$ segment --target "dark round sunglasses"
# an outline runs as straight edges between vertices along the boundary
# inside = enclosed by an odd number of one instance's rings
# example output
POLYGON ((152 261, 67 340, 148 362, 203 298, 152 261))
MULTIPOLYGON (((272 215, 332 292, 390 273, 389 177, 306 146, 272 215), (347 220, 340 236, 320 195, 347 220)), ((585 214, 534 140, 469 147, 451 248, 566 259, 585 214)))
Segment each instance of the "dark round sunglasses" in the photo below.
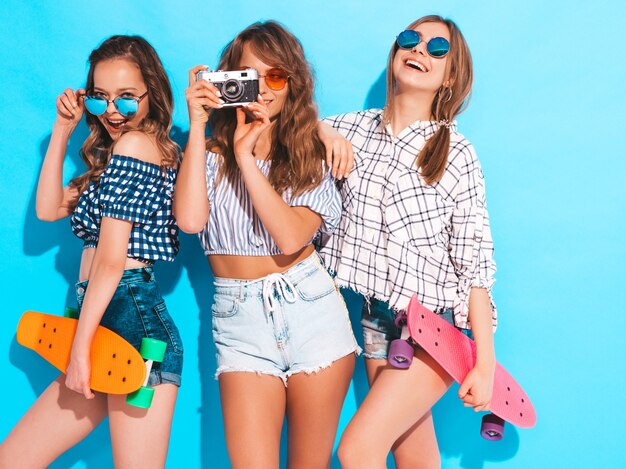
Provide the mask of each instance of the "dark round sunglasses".
MULTIPOLYGON (((431 57, 440 58, 444 57, 448 54, 450 47, 449 41, 442 37, 435 37, 430 39, 426 45, 426 50, 431 57)), ((408 50, 415 48, 422 40, 420 35, 417 31, 411 30, 406 30, 397 35, 396 42, 400 48, 408 50)))
POLYGON ((148 90, 144 94, 138 97, 118 97, 112 100, 108 100, 101 96, 95 95, 89 95, 85 96, 84 101, 87 111, 94 115, 98 116, 105 113, 109 103, 113 103, 118 112, 125 117, 129 117, 135 114, 138 110, 139 102, 148 94, 148 90))

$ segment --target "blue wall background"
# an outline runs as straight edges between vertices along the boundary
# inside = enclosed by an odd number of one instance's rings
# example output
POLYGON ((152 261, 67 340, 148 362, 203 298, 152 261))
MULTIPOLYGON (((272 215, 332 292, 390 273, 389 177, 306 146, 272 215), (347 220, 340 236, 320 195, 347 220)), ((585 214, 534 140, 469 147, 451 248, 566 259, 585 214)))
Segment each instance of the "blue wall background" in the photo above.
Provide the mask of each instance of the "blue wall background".
MULTIPOLYGON (((452 391, 434 409, 445 468, 622 467, 626 453, 623 438, 626 343, 623 334, 626 207, 624 129, 626 55, 623 34, 626 8, 621 1, 526 1, 522 2, 408 1, 186 1, 30 2, 4 0, 0 8, 0 125, 1 281, 5 307, 0 325, 0 371, 3 378, 0 440, 56 374, 48 364, 15 342, 15 327, 24 309, 61 313, 65 305, 73 305, 81 243, 71 235, 68 222, 44 223, 36 219, 34 207, 36 181, 55 116, 55 98, 64 88, 84 85, 87 54, 111 34, 142 34, 156 47, 171 78, 176 98, 175 139, 184 144, 187 121, 184 95, 189 67, 201 62, 215 67, 219 51, 240 30, 258 19, 278 19, 300 38, 317 74, 317 97, 322 116, 384 104, 384 70, 388 50, 396 34, 417 17, 435 12, 456 19, 470 44, 475 64, 475 84, 472 104, 459 121, 461 131, 474 143, 485 171, 498 270, 495 292, 501 318, 496 340, 498 359, 520 380, 535 404, 539 422, 531 431, 509 427, 504 440, 493 444, 479 438, 480 417, 462 406, 452 391)), ((211 274, 195 237, 183 236, 181 253, 175 263, 158 267, 158 277, 186 344, 185 371, 173 426, 168 467, 228 468, 210 332, 211 274)), ((103 425, 86 440, 60 458, 52 468, 112 468, 107 425, 103 425)), ((361 359, 340 420, 343 429, 368 389, 361 359)), ((83 170, 77 152, 87 132, 82 124, 70 141, 65 168, 66 180, 83 170)))

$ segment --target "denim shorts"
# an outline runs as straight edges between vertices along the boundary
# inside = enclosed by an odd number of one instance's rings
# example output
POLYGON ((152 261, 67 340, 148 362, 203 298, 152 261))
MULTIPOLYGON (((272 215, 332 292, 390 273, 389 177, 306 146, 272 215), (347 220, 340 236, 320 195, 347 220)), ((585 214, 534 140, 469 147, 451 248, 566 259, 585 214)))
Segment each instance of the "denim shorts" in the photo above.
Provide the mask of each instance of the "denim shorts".
MULTIPOLYGON (((392 341, 401 338, 401 329, 396 326, 394 322, 396 314, 389 306, 388 303, 374 298, 365 298, 362 311, 361 322, 363 328, 364 342, 364 357, 374 359, 387 359, 389 346, 392 341)), ((449 323, 454 325, 454 317, 452 308, 447 308, 441 310, 438 314, 449 323)), ((459 328, 462 332, 471 337, 471 331, 459 328)))
MULTIPOLYGON (((142 338, 147 337, 164 341, 167 345, 163 362, 153 364, 149 377, 148 385, 153 386, 164 383, 169 383, 180 386, 183 360, 183 345, 177 328, 169 314, 159 289, 155 281, 152 267, 145 267, 125 270, 117 288, 99 324, 119 334, 139 351, 142 338)), ((88 285, 88 280, 76 284, 78 308, 80 313, 88 285)))
POLYGON ((271 274, 258 280, 243 280, 223 278, 215 278, 215 294, 212 308, 213 318, 213 336, 217 352, 217 367, 216 377, 225 372, 252 372, 280 377, 286 386, 288 377, 296 373, 313 373, 327 367, 340 358, 360 351, 353 334, 346 305, 334 282, 320 262, 316 252, 282 274, 271 274))

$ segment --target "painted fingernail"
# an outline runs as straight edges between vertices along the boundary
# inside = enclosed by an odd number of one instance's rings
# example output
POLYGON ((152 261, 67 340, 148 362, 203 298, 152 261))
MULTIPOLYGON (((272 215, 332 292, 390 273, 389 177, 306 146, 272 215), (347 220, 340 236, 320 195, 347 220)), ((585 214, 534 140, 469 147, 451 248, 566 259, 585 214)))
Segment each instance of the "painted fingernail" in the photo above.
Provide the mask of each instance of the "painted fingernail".
POLYGON ((225 103, 225 101, 221 99, 220 98, 218 102, 220 103, 220 105, 226 104, 225 103))
POLYGON ((222 97, 222 95, 220 91, 218 90, 217 89, 216 94, 218 97, 222 97))

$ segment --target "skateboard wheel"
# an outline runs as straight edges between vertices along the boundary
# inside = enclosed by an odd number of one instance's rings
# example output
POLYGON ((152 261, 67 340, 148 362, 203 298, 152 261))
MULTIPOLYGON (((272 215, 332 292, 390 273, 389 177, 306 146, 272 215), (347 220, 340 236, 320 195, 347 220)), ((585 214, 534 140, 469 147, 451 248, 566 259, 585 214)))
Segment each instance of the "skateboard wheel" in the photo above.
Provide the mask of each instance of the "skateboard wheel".
POLYGON ((414 348, 407 340, 397 339, 392 341, 389 349, 388 360, 389 364, 396 368, 402 369, 406 369, 410 367, 414 353, 414 348))
POLYGON ((127 396, 126 400, 127 404, 132 406, 146 409, 150 407, 153 397, 154 393, 154 389, 149 387, 142 386, 138 389, 132 393, 127 396))
POLYGON ((78 314, 78 309, 76 308, 70 307, 66 307, 64 311, 64 317, 75 319, 78 319, 79 315, 78 314))
POLYGON ((167 345, 165 342, 155 339, 147 338, 143 338, 141 343, 140 350, 140 354, 144 360, 152 360, 155 362, 160 362, 164 359, 165 352, 167 345))
POLYGON ((483 417, 482 421, 481 430, 481 436, 486 439, 492 441, 497 441, 502 439, 504 430, 504 420, 494 414, 490 413, 483 417))
POLYGON ((394 323, 396 327, 401 328, 405 325, 407 324, 407 318, 405 313, 397 313, 394 319, 394 323))

